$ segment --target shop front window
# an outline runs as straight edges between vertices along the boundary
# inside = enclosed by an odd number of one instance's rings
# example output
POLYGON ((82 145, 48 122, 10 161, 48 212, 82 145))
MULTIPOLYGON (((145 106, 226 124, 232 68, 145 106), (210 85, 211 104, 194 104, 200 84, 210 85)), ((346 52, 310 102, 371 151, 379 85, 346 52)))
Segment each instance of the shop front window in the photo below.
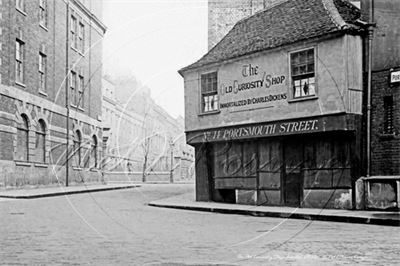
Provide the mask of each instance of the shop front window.
POLYGON ((219 100, 217 86, 217 72, 201 75, 201 83, 202 105, 202 113, 214 112, 219 110, 219 100))
POLYGON ((304 51, 295 52, 290 54, 291 76, 292 80, 293 96, 294 99, 312 96, 316 95, 315 86, 315 63, 314 48, 303 50, 304 51))

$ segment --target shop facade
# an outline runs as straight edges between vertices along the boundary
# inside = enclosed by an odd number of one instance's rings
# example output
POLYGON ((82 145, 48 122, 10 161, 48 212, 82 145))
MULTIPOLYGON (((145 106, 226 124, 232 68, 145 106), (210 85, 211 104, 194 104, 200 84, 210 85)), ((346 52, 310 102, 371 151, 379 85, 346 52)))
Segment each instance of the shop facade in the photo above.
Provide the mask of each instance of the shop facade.
POLYGON ((237 23, 223 39, 200 60, 179 71, 185 81, 185 117, 187 140, 196 149, 196 200, 277 206, 353 209, 356 199, 356 181, 361 175, 362 151, 361 124, 363 88, 362 67, 362 36, 349 21, 359 16, 359 10, 343 3, 339 8, 340 1, 317 0, 313 1, 288 1, 256 14, 237 23), (293 14, 301 13, 310 19, 310 24, 303 24, 293 14))

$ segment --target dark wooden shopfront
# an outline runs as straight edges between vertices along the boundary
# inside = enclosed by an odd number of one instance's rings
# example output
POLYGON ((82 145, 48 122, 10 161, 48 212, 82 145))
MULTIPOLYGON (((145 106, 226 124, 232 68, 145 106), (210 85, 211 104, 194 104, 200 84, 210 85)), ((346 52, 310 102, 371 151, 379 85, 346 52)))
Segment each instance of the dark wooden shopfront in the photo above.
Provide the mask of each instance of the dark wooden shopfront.
POLYGON ((348 190, 352 188, 352 175, 351 160, 353 139, 351 134, 335 133, 337 134, 315 134, 262 139, 243 141, 220 142, 208 144, 209 154, 207 158, 210 174, 209 179, 211 200, 219 202, 253 204, 271 206, 285 205, 283 206, 301 207, 312 204, 320 206, 326 205, 336 190, 348 190), (310 192, 320 191, 323 198, 310 203, 306 195, 310 192))
MULTIPOLYGON (((196 149, 196 200, 271 206, 311 207, 322 208, 353 208, 355 180, 359 177, 360 149, 360 140, 357 136, 357 120, 347 116, 315 118, 315 132, 291 132, 283 135, 271 134, 271 124, 264 124, 266 135, 244 138, 224 138, 230 134, 246 135, 247 131, 242 127, 236 127, 237 131, 225 128, 198 133, 189 134, 189 142, 192 141, 196 149)), ((277 130, 285 122, 275 122, 277 130)), ((262 128, 258 125, 248 127, 248 131, 254 128, 262 128)))

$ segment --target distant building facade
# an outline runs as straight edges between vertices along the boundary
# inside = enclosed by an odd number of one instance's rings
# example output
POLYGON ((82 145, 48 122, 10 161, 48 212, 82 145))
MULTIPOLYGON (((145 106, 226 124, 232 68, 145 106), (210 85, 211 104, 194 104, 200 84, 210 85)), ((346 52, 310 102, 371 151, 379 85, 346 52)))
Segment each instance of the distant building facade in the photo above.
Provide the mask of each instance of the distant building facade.
POLYGON ((217 44, 233 27, 238 21, 266 8, 277 3, 284 1, 285 0, 208 0, 208 48, 209 50, 217 44))
POLYGON ((149 181, 170 181, 172 170, 172 177, 173 181, 192 180, 194 176, 194 149, 185 142, 183 119, 175 119, 154 102, 147 88, 133 92, 128 89, 129 79, 114 84, 110 78, 104 77, 103 82, 103 116, 105 128, 110 128, 104 154, 104 167, 107 177, 114 180, 149 181), (121 103, 121 95, 125 95, 125 103, 121 103))
POLYGON ((273 206, 286 206, 316 208, 354 208, 356 200, 356 182, 362 175, 362 132, 363 64, 362 46, 364 30, 356 24, 361 15, 360 10, 346 1, 336 0, 292 0, 281 2, 251 16, 240 20, 210 51, 194 64, 180 70, 185 86, 185 118, 187 142, 195 147, 196 161, 196 200, 201 201, 210 201, 273 206))
POLYGON ((60 1, 40 0, 21 0, 19 1, 3 1, 0 10, 0 48, 0 134, 0 186, 19 186, 58 183, 62 184, 66 183, 66 144, 69 143, 69 182, 99 181, 101 177, 99 163, 101 156, 102 133, 101 114, 102 39, 107 29, 95 14, 102 11, 102 1, 92 1, 91 9, 79 0, 60 1), (69 137, 67 142, 67 108, 69 112, 69 137))

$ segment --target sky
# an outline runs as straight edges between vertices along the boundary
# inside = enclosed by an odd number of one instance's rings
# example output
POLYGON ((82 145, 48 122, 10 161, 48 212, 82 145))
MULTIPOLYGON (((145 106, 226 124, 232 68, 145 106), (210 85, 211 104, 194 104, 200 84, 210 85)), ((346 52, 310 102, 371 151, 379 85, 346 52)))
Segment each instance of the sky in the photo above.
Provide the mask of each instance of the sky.
POLYGON ((103 21, 108 28, 103 43, 104 59, 104 73, 112 76, 125 75, 133 75, 142 83, 151 89, 151 94, 155 101, 175 117, 184 114, 184 84, 183 79, 176 71, 194 62, 207 52, 207 0, 104 0, 103 21))

